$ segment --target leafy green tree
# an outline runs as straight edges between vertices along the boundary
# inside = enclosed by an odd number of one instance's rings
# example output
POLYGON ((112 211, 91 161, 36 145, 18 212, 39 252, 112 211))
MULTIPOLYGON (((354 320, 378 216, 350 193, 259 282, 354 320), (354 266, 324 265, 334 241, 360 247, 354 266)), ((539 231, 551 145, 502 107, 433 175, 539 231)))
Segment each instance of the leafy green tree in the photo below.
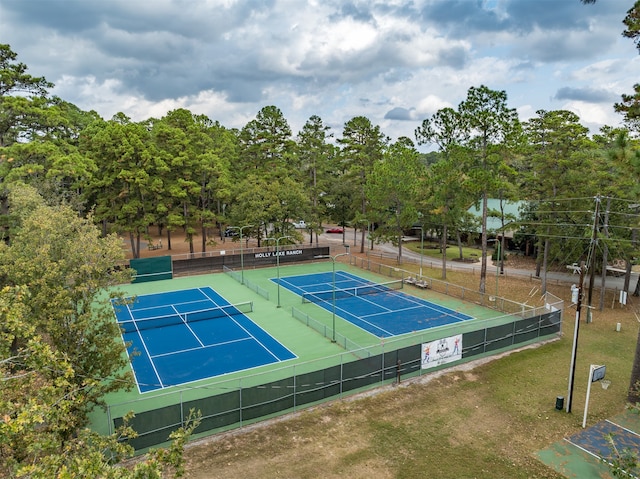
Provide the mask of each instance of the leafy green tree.
POLYGON ((156 208, 159 193, 163 191, 164 185, 156 175, 158 170, 167 166, 156 152, 146 125, 133 122, 123 114, 117 114, 113 119, 107 122, 101 120, 93 123, 83 132, 81 139, 81 152, 93 160, 96 165, 96 171, 89 186, 95 205, 95 216, 97 220, 112 223, 118 232, 128 233, 133 255, 137 259, 140 255, 141 237, 148 235, 148 227, 157 219, 156 208))
POLYGON ((629 9, 623 23, 626 27, 622 34, 624 37, 632 39, 636 45, 636 46, 640 51, 640 1, 636 0, 633 5, 631 9, 629 9))
MULTIPOLYGON (((537 269, 536 274, 542 278, 541 290, 546 292, 546 276, 549 265, 549 258, 557 254, 557 248, 563 248, 570 243, 576 248, 575 242, 565 240, 555 242, 556 250, 552 251, 552 239, 562 237, 585 237, 584 228, 569 225, 585 225, 585 218, 567 218, 568 209, 566 203, 561 205, 557 200, 575 197, 593 197, 593 191, 588 184, 592 176, 585 173, 592 170, 590 156, 580 153, 590 147, 587 128, 580 124, 579 119, 574 113, 564 110, 551 111, 539 110, 537 116, 525 123, 524 129, 528 137, 529 151, 527 155, 529 170, 525 183, 527 197, 538 205, 537 218, 545 225, 543 230, 537 230, 538 245, 537 269), (576 174, 581 171, 580 177, 576 174)), ((579 251, 585 250, 579 246, 579 251)))
POLYGON ((63 140, 59 141, 36 139, 26 143, 19 142, 2 149, 2 153, 0 157, 0 174, 3 178, 4 187, 17 182, 27 183, 36 188, 41 195, 51 202, 59 202, 64 201, 70 204, 79 212, 86 212, 87 208, 86 186, 90 181, 96 170, 96 165, 91 159, 81 154, 76 146, 63 140))
POLYGON ((444 155, 449 156, 453 149, 463 144, 466 138, 466 132, 464 123, 460 113, 453 109, 448 107, 437 111, 431 118, 425 119, 419 127, 415 129, 415 136, 418 144, 435 144, 444 155))
MULTIPOLYGON (((215 186, 215 193, 212 200, 212 207, 216 212, 216 219, 218 224, 221 225, 227 221, 227 213, 226 209, 233 199, 233 186, 236 177, 234 173, 235 166, 239 160, 239 134, 238 130, 226 128, 217 122, 215 122, 208 128, 208 133, 212 138, 213 144, 212 148, 220 165, 221 173, 216 179, 215 186)), ((222 235, 222 228, 220 232, 222 235)))
MULTIPOLYGON (((634 84, 634 94, 622 94, 622 102, 614 104, 615 111, 624 115, 625 122, 629 125, 630 129, 634 131, 640 131, 640 84, 634 84)), ((631 38, 640 51, 640 1, 637 0, 628 12, 623 22, 626 27, 622 34, 625 38, 631 38)))
POLYGON ((8 44, 0 44, 0 147, 7 146, 17 141, 32 129, 34 121, 40 118, 40 110, 46 103, 46 97, 48 90, 54 86, 43 77, 34 77, 27 73, 28 67, 23 63, 17 61, 17 55, 8 44))
POLYGON ((78 408, 77 403, 83 400, 82 394, 73 394, 75 370, 68 356, 51 345, 34 322, 29 320, 31 295, 28 286, 5 286, 0 289, 0 401, 0 476, 8 478, 29 478, 36 479, 84 477, 138 478, 163 477, 172 472, 176 478, 184 474, 183 448, 186 441, 199 421, 199 415, 192 414, 184 427, 177 430, 170 437, 173 441, 170 447, 152 452, 147 460, 140 461, 132 468, 121 467, 118 462, 133 456, 134 450, 122 439, 136 437, 136 433, 126 424, 109 436, 101 436, 85 428, 79 428, 71 438, 66 433, 68 423, 74 419, 68 416, 78 408), (15 347, 15 337, 21 338, 19 346, 15 347))
MULTIPOLYGON (((635 84, 633 95, 622 95, 622 102, 614 105, 614 109, 618 112, 624 115, 625 121, 631 130, 636 133, 640 130, 640 84, 635 84)), ((639 50, 640 48, 640 0, 636 0, 633 6, 628 12, 623 22, 626 27, 622 35, 633 40, 639 50)), ((628 393, 628 400, 633 404, 637 406, 640 401, 640 334, 639 332, 634 359, 628 393)), ((639 171, 637 167, 638 163, 638 156, 636 152, 633 164, 635 167, 635 171, 639 171)), ((627 462, 632 461, 637 465, 638 459, 636 454, 635 458, 626 458, 627 462)), ((636 288, 636 293, 640 295, 640 279, 636 288)))
POLYGON ((17 55, 7 45, 0 45, 0 189, 12 182, 23 181, 36 187, 40 193, 50 201, 68 201, 80 212, 84 209, 82 197, 83 188, 93 172, 93 165, 77 152, 79 132, 96 117, 95 112, 83 112, 75 106, 57 97, 49 98, 47 90, 54 86, 43 78, 29 75, 25 64, 16 62, 17 55))
POLYGON ((236 166, 239 172, 248 173, 252 171, 258 171, 268 175, 271 172, 285 167, 292 173, 298 169, 294 154, 295 144, 292 138, 291 129, 281 110, 274 106, 266 106, 259 111, 255 119, 248 122, 239 134, 240 160, 236 166))
POLYGON ((375 215, 381 222, 375 232, 375 236, 382 240, 390 240, 398 246, 398 255, 400 262, 402 258, 402 238, 404 231, 411 228, 419 218, 416 206, 422 185, 425 181, 426 171, 412 140, 402 136, 397 142, 389 146, 384 153, 383 160, 374 164, 372 172, 367 176, 367 182, 365 186, 365 192, 375 215))
POLYGON ((230 197, 230 162, 232 158, 228 157, 229 146, 224 142, 230 140, 223 127, 202 115, 195 115, 183 108, 168 113, 163 119, 154 122, 151 133, 159 154, 159 160, 155 163, 162 166, 154 179, 163 185, 156 190, 159 194, 155 204, 156 221, 167 226, 169 248, 171 244, 170 231, 182 225, 186 230, 191 253, 194 253, 193 238, 199 228, 202 241, 202 252, 206 251, 209 229, 217 223, 219 219, 217 204, 224 202, 230 197))
POLYGON ((324 197, 326 202, 327 212, 329 218, 343 228, 343 243, 345 242, 346 234, 344 228, 352 222, 359 223, 353 219, 359 215, 356 207, 359 194, 349 178, 344 175, 335 175, 328 186, 327 195, 324 197))
POLYGON ((313 242, 313 231, 316 236, 316 242, 318 242, 318 231, 321 231, 323 218, 326 210, 323 199, 326 194, 332 180, 331 171, 332 160, 336 157, 336 148, 327 142, 333 135, 329 132, 330 128, 324 125, 320 117, 312 115, 298 134, 298 158, 306 175, 305 180, 310 199, 310 216, 307 220, 311 226, 311 242, 313 242))
POLYGON ((365 190, 368 176, 373 169, 373 165, 382 159, 384 147, 387 143, 387 139, 383 134, 378 126, 374 126, 367 117, 357 116, 345 123, 342 136, 338 141, 342 148, 341 155, 347 172, 346 175, 360 194, 358 198, 359 222, 361 229, 361 245, 360 252, 364 253, 365 235, 365 227, 368 223, 369 218, 368 211, 368 200, 365 190))
POLYGON ((508 140, 513 134, 519 123, 516 111, 507 107, 507 92, 492 90, 483 85, 479 87, 471 87, 467 93, 467 97, 459 106, 458 110, 465 133, 465 144, 469 149, 469 155, 465 166, 469 181, 479 196, 481 203, 482 218, 481 223, 481 244, 482 252, 480 282, 479 292, 485 293, 487 269, 487 230, 488 202, 489 194, 500 190, 501 177, 497 173, 504 165, 504 154, 501 150, 507 147, 508 140))
MULTIPOLYGON (((131 279, 130 271, 117 271, 113 268, 124 260, 120 239, 115 234, 101 238, 90 217, 83 220, 67 206, 48 206, 40 199, 32 188, 16 186, 10 190, 9 204, 16 222, 10 244, 0 243, 0 276, 3 286, 28 289, 29 295, 25 305, 24 317, 35 329, 35 333, 47 338, 50 346, 57 355, 63 356, 71 369, 64 376, 67 386, 64 391, 68 406, 60 409, 56 426, 62 439, 68 438, 87 423, 87 415, 94 406, 101 404, 106 393, 131 386, 131 377, 123 370, 127 363, 123 345, 119 339, 119 330, 114 321, 110 304, 105 299, 105 289, 131 279)), ((11 338, 11 350, 15 355, 28 338, 22 338, 19 333, 5 329, 3 333, 11 338)), ((47 371, 55 379, 59 371, 47 371)))
POLYGON ((464 171, 464 160, 465 152, 461 146, 466 138, 466 133, 461 116, 458 112, 450 108, 445 108, 438 111, 430 118, 423 120, 421 126, 416 129, 415 135, 419 144, 436 144, 441 152, 439 160, 430 165, 427 186, 427 192, 420 201, 422 214, 422 231, 426 230, 424 221, 431 217, 441 228, 442 278, 446 280, 447 262, 446 252, 449 227, 454 226, 457 232, 459 251, 461 260, 463 255, 459 228, 467 213, 468 206, 474 202, 473 194, 466 189, 466 175, 464 171))
POLYGON ((635 84, 633 87, 634 91, 633 94, 622 94, 622 101, 614 104, 614 111, 623 115, 625 123, 632 131, 639 132, 640 130, 640 84, 635 84))
POLYGON ((52 477, 103 477, 126 478, 161 477, 164 470, 178 477, 184 474, 182 447, 199 420, 195 414, 191 421, 173 434, 174 444, 168 449, 152 453, 150 459, 130 468, 120 467, 118 461, 133 456, 133 449, 121 440, 127 437, 135 437, 135 432, 125 425, 115 435, 103 437, 86 429, 88 413, 103 400, 105 393, 133 386, 130 375, 124 370, 127 362, 123 344, 105 291, 130 279, 130 272, 114 270, 113 266, 124 260, 119 237, 115 236, 102 237, 90 219, 81 219, 68 207, 46 205, 33 189, 16 185, 10 189, 9 203, 15 222, 10 244, 0 243, 0 408, 2 415, 0 422, 0 475, 7 477, 47 478, 52 477))
POLYGON ((301 240, 301 235, 292 229, 289 219, 307 217, 309 212, 310 198, 304 191, 304 178, 296 150, 296 145, 291 136, 291 130, 281 111, 276 106, 266 106, 239 133, 239 160, 236 166, 236 175, 235 201, 232 202, 230 215, 235 224, 255 224, 259 242, 262 235, 285 234, 297 235, 301 240), (255 198, 249 197, 256 194, 255 198))

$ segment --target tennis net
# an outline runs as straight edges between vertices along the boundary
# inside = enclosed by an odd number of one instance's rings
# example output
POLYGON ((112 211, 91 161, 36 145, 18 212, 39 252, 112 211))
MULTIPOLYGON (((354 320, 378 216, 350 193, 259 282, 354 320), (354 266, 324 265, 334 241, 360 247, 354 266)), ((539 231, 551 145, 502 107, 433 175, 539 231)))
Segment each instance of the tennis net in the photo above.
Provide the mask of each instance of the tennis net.
MULTIPOLYGON (((342 299, 357 296, 361 296, 381 293, 385 293, 403 288, 403 280, 397 280, 389 282, 365 285, 351 288, 335 289, 335 299, 342 299)), ((315 292, 306 292, 302 294, 302 303, 315 303, 328 301, 332 301, 334 294, 334 289, 315 292)))
POLYGON ((175 325, 184 324, 220 317, 230 316, 252 312, 253 310, 253 301, 246 302, 228 305, 207 309, 167 315, 121 321, 118 323, 122 330, 127 333, 175 325))

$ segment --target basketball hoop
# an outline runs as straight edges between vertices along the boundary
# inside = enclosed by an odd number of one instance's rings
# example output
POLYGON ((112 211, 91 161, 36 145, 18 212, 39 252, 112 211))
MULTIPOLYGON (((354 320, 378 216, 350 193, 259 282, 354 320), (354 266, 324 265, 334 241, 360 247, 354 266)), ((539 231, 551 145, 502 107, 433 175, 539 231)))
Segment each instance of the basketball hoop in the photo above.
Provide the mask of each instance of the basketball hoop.
POLYGON ((606 390, 609 386, 611 383, 611 381, 609 380, 604 379, 600 381, 601 383, 602 388, 606 390))

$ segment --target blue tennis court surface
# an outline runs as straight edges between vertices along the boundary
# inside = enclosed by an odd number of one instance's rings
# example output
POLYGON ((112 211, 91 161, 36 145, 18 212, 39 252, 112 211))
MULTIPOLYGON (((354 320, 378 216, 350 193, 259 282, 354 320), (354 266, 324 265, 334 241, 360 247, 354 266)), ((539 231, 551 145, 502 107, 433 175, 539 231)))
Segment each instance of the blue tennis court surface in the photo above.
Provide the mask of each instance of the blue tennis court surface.
MULTIPOLYGON (((611 445, 607 440, 607 436, 611 436, 614 440, 617 448, 621 452, 625 450, 636 451, 640 451, 640 435, 634 431, 621 426, 609 420, 604 420, 591 427, 580 432, 566 439, 567 442, 599 459, 604 459, 608 461, 613 460, 613 451, 611 445)), ((640 470, 630 471, 630 477, 636 477, 640 470)))
MULTIPOLYGON (((378 285, 355 275, 342 271, 336 271, 335 290, 335 305, 336 315, 380 338, 389 337, 449 324, 470 320, 475 318, 394 289, 401 286, 401 281, 378 285)), ((316 303, 329 311, 333 311, 333 272, 293 276, 280 278, 280 285, 301 296, 303 300, 316 303)), ((273 278, 274 283, 279 281, 273 278)))
POLYGON ((252 307, 251 303, 232 305, 210 287, 199 288, 138 296, 134 300, 127 298, 128 304, 119 304, 113 299, 112 304, 125 342, 131 342, 128 351, 140 392, 146 392, 295 358, 292 353, 245 315, 252 307), (135 352, 140 354, 131 356, 135 352))

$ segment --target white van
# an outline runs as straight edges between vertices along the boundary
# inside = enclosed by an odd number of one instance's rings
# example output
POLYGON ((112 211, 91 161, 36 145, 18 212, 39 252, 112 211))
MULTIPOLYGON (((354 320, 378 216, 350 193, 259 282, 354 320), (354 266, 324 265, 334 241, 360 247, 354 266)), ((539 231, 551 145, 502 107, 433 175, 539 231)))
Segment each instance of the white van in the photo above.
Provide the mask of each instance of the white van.
POLYGON ((293 222, 293 224, 294 228, 299 229, 306 229, 307 227, 307 226, 304 220, 298 220, 297 222, 293 222))

